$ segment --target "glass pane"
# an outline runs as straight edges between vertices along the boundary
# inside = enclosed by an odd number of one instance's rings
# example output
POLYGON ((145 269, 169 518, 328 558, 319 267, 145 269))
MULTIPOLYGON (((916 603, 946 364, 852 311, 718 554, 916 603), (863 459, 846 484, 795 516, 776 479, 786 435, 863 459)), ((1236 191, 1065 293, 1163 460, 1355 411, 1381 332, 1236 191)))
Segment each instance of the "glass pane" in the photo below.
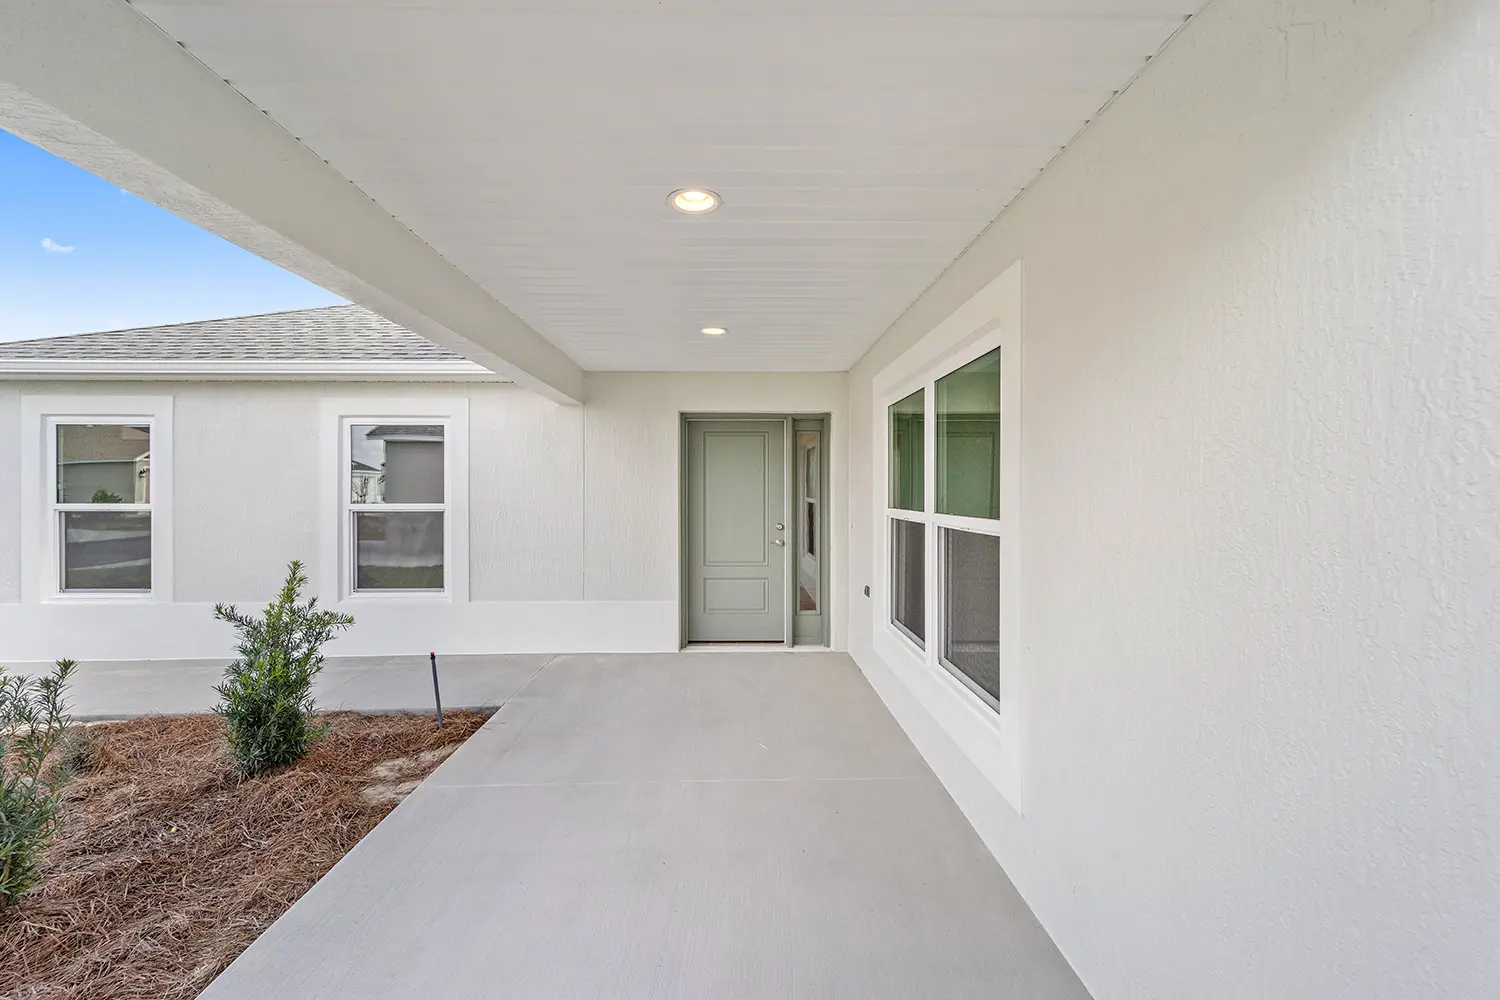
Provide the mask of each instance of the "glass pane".
POLYGON ((57 428, 57 502, 62 503, 99 504, 150 503, 150 426, 111 424, 59 424, 57 428))
POLYGON ((901 626, 925 647, 925 524, 892 518, 892 620, 901 626))
POLYGON ((821 569, 819 555, 820 549, 818 499, 821 475, 820 431, 798 431, 797 440, 802 458, 797 467, 798 491, 801 501, 800 523, 796 525, 800 543, 798 566, 798 611, 808 613, 819 612, 821 569))
POLYGON ((355 590, 441 590, 444 585, 444 513, 423 512, 355 513, 356 556, 355 590))
POLYGON ((61 514, 63 543, 62 562, 62 590, 67 591, 149 591, 151 587, 151 514, 147 512, 109 511, 66 511, 61 514))
POLYGON ((943 574, 943 601, 944 613, 943 658, 948 666, 967 679, 998 705, 1000 660, 999 587, 1000 544, 997 537, 944 529, 943 574))
POLYGON ((445 503, 444 427, 440 425, 353 425, 351 429, 351 502, 356 504, 409 503, 445 503))
POLYGON ((948 514, 993 519, 1000 518, 999 488, 1000 424, 1000 352, 999 348, 936 381, 937 512, 948 514))
POLYGON ((925 390, 919 390, 890 407, 890 504, 892 508, 918 511, 924 509, 924 424, 925 390))

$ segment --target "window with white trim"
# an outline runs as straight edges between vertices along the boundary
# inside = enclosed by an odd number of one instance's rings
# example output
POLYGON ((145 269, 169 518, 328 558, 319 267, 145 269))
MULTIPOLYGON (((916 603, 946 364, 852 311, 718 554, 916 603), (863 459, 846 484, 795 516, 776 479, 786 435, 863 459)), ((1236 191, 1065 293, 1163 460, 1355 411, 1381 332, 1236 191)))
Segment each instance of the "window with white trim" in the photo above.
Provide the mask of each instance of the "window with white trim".
POLYGON ((448 444, 449 421, 435 418, 397 418, 392 419, 346 418, 342 423, 343 461, 347 476, 342 522, 347 563, 347 593, 441 593, 446 590, 449 540, 448 509, 449 481, 448 444))
POLYGON ((153 525, 151 467, 152 420, 143 418, 52 418, 46 422, 47 463, 51 470, 50 515, 57 592, 61 594, 119 594, 148 595, 152 590, 153 525))
POLYGON ((888 407, 889 622, 931 662, 947 671, 982 703, 998 711, 1002 692, 1002 550, 1013 543, 1002 498, 1001 472, 1008 434, 1002 434, 1002 347, 995 346, 959 364, 948 364, 888 407))

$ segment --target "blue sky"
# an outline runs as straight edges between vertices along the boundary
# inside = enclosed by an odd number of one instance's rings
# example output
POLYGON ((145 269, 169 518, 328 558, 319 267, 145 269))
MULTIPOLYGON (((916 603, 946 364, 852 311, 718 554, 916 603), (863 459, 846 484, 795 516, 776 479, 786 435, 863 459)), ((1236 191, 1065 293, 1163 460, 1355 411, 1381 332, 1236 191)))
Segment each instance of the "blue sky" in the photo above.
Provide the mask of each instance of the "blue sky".
POLYGON ((344 300, 4 131, 0 131, 0 340, 161 324, 335 304, 344 300))

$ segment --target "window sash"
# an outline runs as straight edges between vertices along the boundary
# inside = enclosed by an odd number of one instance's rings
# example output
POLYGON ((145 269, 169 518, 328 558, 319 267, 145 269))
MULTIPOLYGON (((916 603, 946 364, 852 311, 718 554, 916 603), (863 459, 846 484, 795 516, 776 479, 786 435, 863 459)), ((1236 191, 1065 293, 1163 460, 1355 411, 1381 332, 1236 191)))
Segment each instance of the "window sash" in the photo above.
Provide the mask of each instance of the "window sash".
POLYGON ((153 513, 156 493, 155 471, 148 462, 146 474, 152 478, 146 490, 153 499, 145 502, 97 503, 59 501, 62 460, 59 444, 61 428, 74 426, 145 427, 149 436, 148 452, 159 445, 157 421, 153 416, 122 414, 48 415, 43 422, 45 445, 43 456, 46 472, 49 519, 48 544, 51 550, 49 561, 53 568, 50 593, 63 598, 149 597, 153 594, 156 583, 155 533, 158 529, 153 513), (124 588, 71 587, 67 586, 68 558, 66 515, 72 513, 95 513, 147 514, 148 538, 152 540, 148 556, 148 586, 124 588))
MULTIPOLYGON (((921 377, 901 383, 882 395, 887 469, 884 479, 886 619, 887 627, 935 672, 996 718, 1002 711, 1001 702, 969 678, 943 654, 948 642, 948 606, 946 597, 945 532, 951 529, 998 539, 1002 596, 1007 585, 1006 566, 1017 540, 1015 536, 1016 519, 1006 513, 1002 492, 1000 517, 994 518, 937 513, 938 473, 937 382, 999 348, 1004 346, 989 338, 984 343, 929 368, 921 377), (921 510, 895 507, 896 459, 892 437, 892 406, 920 392, 924 401, 921 510), (924 524, 923 638, 916 636, 897 620, 897 588, 895 520, 924 524)), ((1005 689, 1005 671, 1017 668, 1007 661, 1010 648, 1006 636, 1006 611, 1003 598, 994 610, 1001 629, 1001 690, 1005 689)), ((997 460, 1002 473, 1014 443, 1002 429, 997 460)), ((1005 391, 1002 382, 1001 412, 1006 412, 1005 391)))
POLYGON ((448 598, 453 590, 453 529, 450 508, 453 496, 453 461, 450 449, 453 439, 453 417, 380 414, 344 414, 338 420, 339 508, 341 512, 339 532, 340 562, 342 566, 340 587, 344 596, 364 598, 448 598), (352 470, 352 433, 354 426, 372 425, 441 426, 443 430, 443 503, 421 503, 359 502, 354 499, 349 487, 352 470), (443 515, 442 568, 443 586, 436 588, 375 588, 358 586, 359 576, 357 518, 361 515, 381 515, 402 513, 438 513, 443 515))

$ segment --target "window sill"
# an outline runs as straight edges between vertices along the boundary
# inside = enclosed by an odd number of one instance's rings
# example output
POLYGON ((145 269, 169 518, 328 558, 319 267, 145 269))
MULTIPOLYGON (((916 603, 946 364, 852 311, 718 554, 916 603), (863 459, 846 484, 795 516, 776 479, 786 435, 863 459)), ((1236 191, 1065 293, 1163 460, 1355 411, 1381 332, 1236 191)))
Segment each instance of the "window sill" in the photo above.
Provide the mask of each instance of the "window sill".
POLYGON ((452 602, 455 596, 447 591, 392 590, 388 591, 360 591, 346 594, 339 603, 356 603, 369 602, 376 603, 399 600, 434 602, 452 602))
POLYGON ((151 592, 124 592, 118 593, 92 592, 90 593, 57 593, 42 598, 42 604, 81 604, 142 605, 158 603, 157 597, 151 592))

